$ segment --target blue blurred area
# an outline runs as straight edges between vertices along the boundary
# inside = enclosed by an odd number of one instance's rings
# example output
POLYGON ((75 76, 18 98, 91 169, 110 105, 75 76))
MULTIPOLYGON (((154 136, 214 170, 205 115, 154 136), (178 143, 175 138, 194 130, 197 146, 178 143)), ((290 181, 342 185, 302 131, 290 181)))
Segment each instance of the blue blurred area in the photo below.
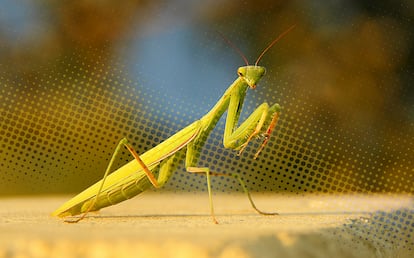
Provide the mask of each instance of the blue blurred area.
MULTIPOLYGON (((164 3, 156 3, 157 15, 149 15, 143 20, 132 17, 141 15, 140 7, 130 14, 130 22, 127 31, 119 32, 120 36, 110 43, 105 38, 103 44, 111 47, 107 54, 115 53, 117 61, 125 65, 125 71, 139 86, 139 90, 147 90, 158 93, 162 96, 169 96, 171 101, 184 101, 190 106, 196 106, 203 102, 202 110, 207 110, 217 100, 236 77, 236 70, 239 65, 243 65, 240 58, 219 36, 217 28, 210 28, 193 21, 197 20, 197 16, 209 9, 213 8, 224 1, 208 1, 201 3, 190 1, 177 0, 164 3), (207 30, 200 32, 200 27, 207 30)), ((64 48, 73 47, 76 53, 77 48, 83 47, 81 43, 67 37, 72 33, 83 31, 77 25, 88 27, 87 20, 88 14, 76 10, 73 14, 69 14, 72 7, 68 7, 66 12, 63 6, 34 3, 29 1, 20 1, 0 0, 0 38, 4 38, 7 43, 4 49, 16 49, 20 44, 35 49, 43 44, 46 49, 41 48, 36 54, 46 58, 50 55, 49 61, 53 61, 54 46, 46 44, 61 44, 59 37, 68 38, 64 48), (77 21, 72 25, 65 15, 77 21), (63 20, 70 23, 60 24, 63 20)), ((90 40, 89 44, 93 47, 95 32, 91 31, 81 37, 77 41, 90 40)), ((163 108, 167 111, 172 108, 166 103, 153 103, 158 107, 163 108)), ((81 10, 85 6, 72 4, 81 10)), ((71 52, 61 48, 62 53, 71 52)), ((30 50, 18 49, 23 53, 30 50)), ((238 40, 235 44, 242 45, 238 40)))
POLYGON ((21 1, 5 0, 0 0, 0 33, 10 41, 15 44, 19 44, 31 42, 40 41, 47 35, 49 27, 52 22, 48 13, 48 8, 42 8, 42 6, 32 1, 25 0, 21 1))
MULTIPOLYGON (((189 106, 197 105, 202 101, 207 101, 213 103, 217 100, 236 77, 236 71, 235 60, 221 58, 217 60, 220 55, 223 57, 227 55, 219 50, 206 47, 205 38, 200 38, 200 34, 193 26, 180 26, 156 33, 153 33, 144 38, 140 37, 132 47, 127 50, 126 54, 123 58, 128 64, 127 66, 130 74, 142 81, 144 88, 149 87, 150 89, 168 96, 173 100, 182 100, 189 103, 189 106)), ((216 40, 221 40, 218 36, 216 40)), ((209 107, 202 107, 206 109, 209 107)))

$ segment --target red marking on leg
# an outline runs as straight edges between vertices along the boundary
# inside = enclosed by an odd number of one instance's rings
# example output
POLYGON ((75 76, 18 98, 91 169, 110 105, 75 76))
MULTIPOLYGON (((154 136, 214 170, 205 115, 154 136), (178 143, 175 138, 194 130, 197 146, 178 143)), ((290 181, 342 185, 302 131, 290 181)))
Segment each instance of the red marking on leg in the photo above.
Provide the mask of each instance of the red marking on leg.
POLYGON ((270 138, 270 136, 277 123, 279 117, 279 113, 277 111, 274 115, 270 124, 266 131, 265 136, 265 138, 263 142, 254 156, 254 159, 256 159, 263 149, 267 143, 270 138))

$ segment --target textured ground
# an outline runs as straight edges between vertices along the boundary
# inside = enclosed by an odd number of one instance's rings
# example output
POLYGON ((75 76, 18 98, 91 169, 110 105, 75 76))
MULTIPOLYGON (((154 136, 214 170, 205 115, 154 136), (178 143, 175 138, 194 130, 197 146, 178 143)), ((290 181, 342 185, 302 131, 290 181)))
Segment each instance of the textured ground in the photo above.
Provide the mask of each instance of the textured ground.
POLYGON ((0 257, 207 257, 401 257, 414 257, 414 225, 413 198, 408 196, 375 196, 353 195, 331 196, 293 196, 253 194, 258 206, 265 210, 278 210, 280 216, 260 216, 251 209, 247 200, 243 195, 218 194, 214 196, 215 206, 219 225, 213 224, 208 214, 208 203, 206 194, 180 194, 158 192, 145 194, 131 200, 90 215, 87 219, 77 224, 69 224, 48 215, 70 197, 66 196, 50 197, 6 198, 0 199, 0 257))

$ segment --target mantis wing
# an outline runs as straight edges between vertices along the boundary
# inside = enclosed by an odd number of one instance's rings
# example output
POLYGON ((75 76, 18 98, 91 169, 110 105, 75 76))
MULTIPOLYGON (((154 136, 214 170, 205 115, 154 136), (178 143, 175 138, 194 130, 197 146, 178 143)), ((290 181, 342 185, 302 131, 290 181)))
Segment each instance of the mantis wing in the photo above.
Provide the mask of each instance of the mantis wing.
MULTIPOLYGON (((183 148, 196 137, 200 129, 200 121, 195 121, 155 147, 142 154, 140 157, 144 163, 152 171, 159 165, 161 161, 167 158, 183 148)), ((135 194, 135 195, 141 192, 150 186, 149 181, 139 163, 134 159, 106 177, 100 196, 104 196, 110 192, 117 193, 125 186, 136 182, 144 184, 140 188, 145 188, 135 194)), ((103 179, 100 180, 65 203, 53 212, 51 216, 57 216, 62 217, 84 213, 84 206, 88 206, 89 201, 96 196, 101 185, 103 179)))

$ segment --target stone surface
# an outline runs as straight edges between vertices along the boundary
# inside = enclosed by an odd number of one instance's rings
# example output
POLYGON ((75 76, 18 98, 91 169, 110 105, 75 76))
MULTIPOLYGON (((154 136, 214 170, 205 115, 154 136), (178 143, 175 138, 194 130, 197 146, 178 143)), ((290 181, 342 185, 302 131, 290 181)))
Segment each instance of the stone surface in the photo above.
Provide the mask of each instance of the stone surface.
POLYGON ((245 196, 240 194, 218 194, 213 197, 219 225, 213 224, 209 214, 207 194, 179 194, 164 192, 150 192, 112 207, 107 208, 98 213, 89 214, 86 219, 76 224, 64 223, 62 219, 50 217, 51 212, 70 197, 66 196, 4 198, 0 200, 0 257, 240 257, 413 257, 414 217, 412 197, 384 195, 375 196, 357 195, 345 195, 335 196, 317 195, 291 196, 287 195, 254 193, 253 197, 258 207, 268 211, 277 211, 281 214, 277 216, 260 216, 252 210, 245 196))

